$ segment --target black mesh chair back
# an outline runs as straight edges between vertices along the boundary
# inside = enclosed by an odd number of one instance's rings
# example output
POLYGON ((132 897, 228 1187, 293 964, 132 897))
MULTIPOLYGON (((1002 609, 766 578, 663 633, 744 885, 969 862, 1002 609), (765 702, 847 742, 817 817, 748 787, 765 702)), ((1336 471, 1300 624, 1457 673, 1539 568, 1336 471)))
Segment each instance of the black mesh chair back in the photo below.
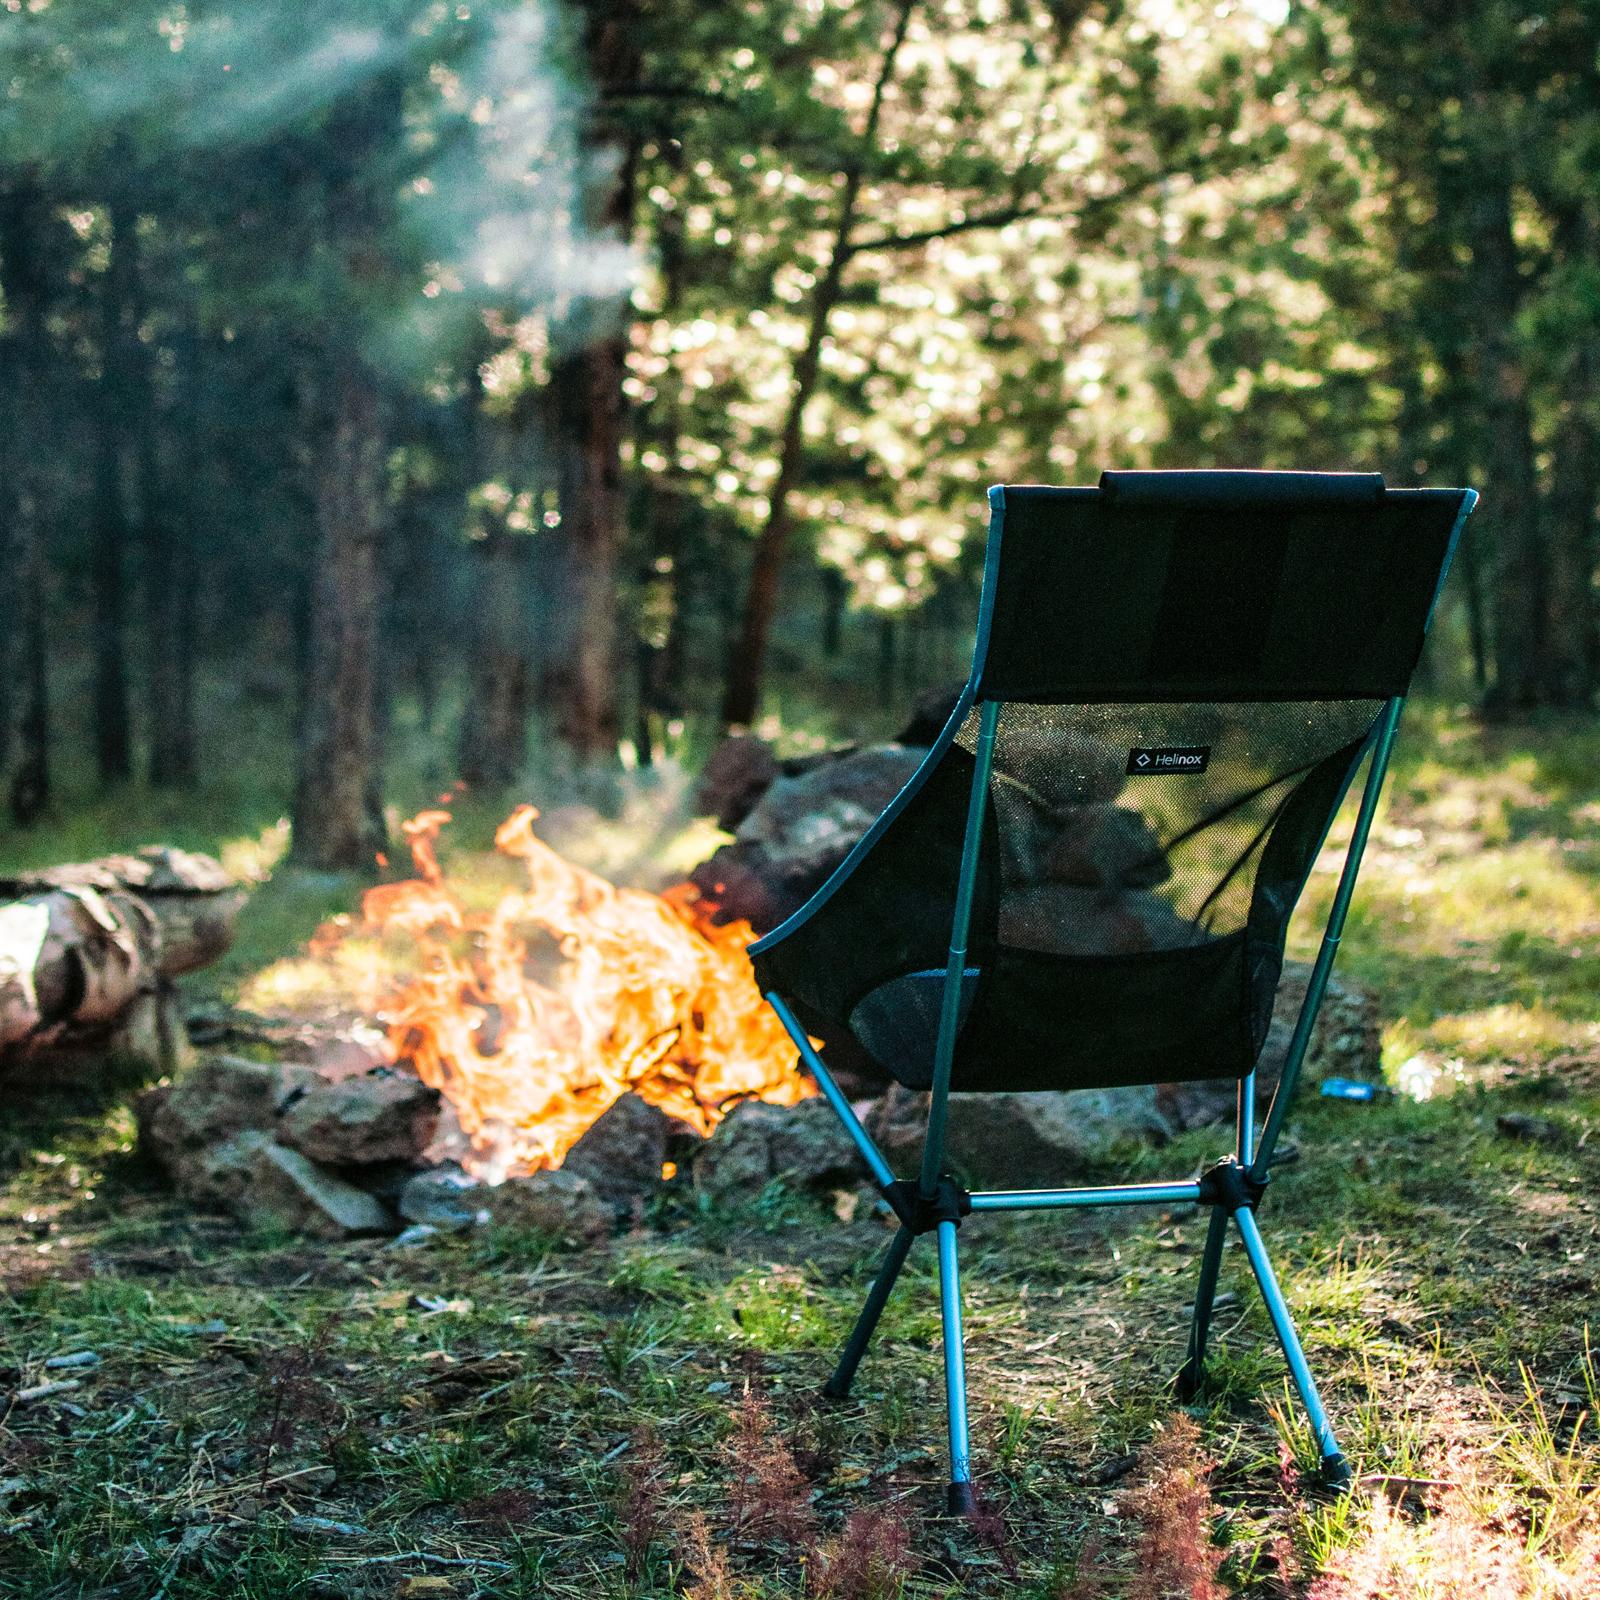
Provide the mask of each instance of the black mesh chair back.
POLYGON ((912 1087, 929 1088, 982 700, 1000 702, 952 1080, 954 1090, 1062 1089, 1244 1075, 1256 1059, 1270 1019, 1289 914, 1388 700, 1406 689, 1464 504, 1462 490, 1385 491, 1380 476, 1229 473, 1106 473, 1100 489, 996 489, 982 624, 971 681, 958 712, 912 782, 822 893, 753 951, 758 975, 824 1040, 849 1032, 887 1074, 912 1087))
MULTIPOLYGON (((1167 1201, 1188 1190, 1246 1231, 1327 975, 1400 710, 1473 491, 1387 488, 1379 475, 1228 472, 1106 473, 1097 488, 1003 487, 991 491, 991 527, 973 671, 950 720, 912 780, 814 899, 751 950, 757 977, 903 1218, 899 1259, 920 1231, 949 1231, 949 1274, 955 1278, 954 1229, 967 1210, 1121 1202, 1124 1191, 1064 1190, 989 1198, 964 1191, 940 1166, 948 1092, 1087 1088, 1233 1076, 1247 1083, 1268 1030, 1290 916, 1359 766, 1373 754, 1357 837, 1277 1099, 1257 1145, 1252 1090, 1240 1093, 1240 1132, 1230 1171, 1201 1184, 1138 1186, 1167 1201), (922 1174, 914 1187, 894 1179, 828 1080, 826 1049, 847 1039, 902 1085, 933 1090, 922 1174)), ((1342 1464, 1306 1372, 1302 1386, 1330 1464, 1342 1464)), ((971 1495, 952 1399, 953 1499, 971 1495)), ((869 1301, 865 1331, 834 1377, 845 1389, 877 1316, 869 1301)), ((1199 1379, 1209 1301, 1192 1334, 1190 1380, 1199 1379)))

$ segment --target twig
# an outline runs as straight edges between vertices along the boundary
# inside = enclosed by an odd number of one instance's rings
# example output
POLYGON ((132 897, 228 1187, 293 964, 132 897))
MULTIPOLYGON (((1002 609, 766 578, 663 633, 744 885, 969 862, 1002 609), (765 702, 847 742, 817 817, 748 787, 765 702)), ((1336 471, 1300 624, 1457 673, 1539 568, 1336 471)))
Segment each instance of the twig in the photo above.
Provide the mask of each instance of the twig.
POLYGON ((488 1557, 448 1557, 421 1551, 410 1551, 390 1554, 361 1557, 339 1565, 362 1567, 418 1562, 429 1565, 454 1568, 487 1567, 503 1571, 511 1570, 511 1563, 488 1557))
POLYGON ((16 1404, 25 1404, 58 1394, 72 1391, 82 1387, 78 1379, 67 1379, 46 1382, 17 1390, 13 1397, 16 1404))

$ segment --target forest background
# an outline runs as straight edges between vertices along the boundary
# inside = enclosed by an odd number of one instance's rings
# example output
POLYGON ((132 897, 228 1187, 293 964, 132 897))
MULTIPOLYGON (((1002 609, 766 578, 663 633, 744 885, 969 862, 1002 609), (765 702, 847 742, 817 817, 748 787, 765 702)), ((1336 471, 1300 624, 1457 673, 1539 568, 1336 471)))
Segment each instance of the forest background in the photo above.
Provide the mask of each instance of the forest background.
POLYGON ((385 842, 384 805, 411 805, 449 781, 534 797, 597 771, 701 753, 727 725, 825 737, 891 727, 921 687, 960 676, 973 617, 989 482, 1093 482, 1102 468, 1228 466, 1382 470, 1391 483, 1473 484, 1485 497, 1457 565, 1424 688, 1495 717, 1593 706, 1599 674, 1596 511, 1600 501, 1600 11, 1576 0, 1535 7, 1494 0, 763 0, 629 1, 289 0, 4 0, 0 18, 0 575, 0 789, 12 857, 27 858, 40 820, 77 819, 94 850, 201 815, 197 843, 291 812, 295 856, 314 869, 365 867, 385 842))

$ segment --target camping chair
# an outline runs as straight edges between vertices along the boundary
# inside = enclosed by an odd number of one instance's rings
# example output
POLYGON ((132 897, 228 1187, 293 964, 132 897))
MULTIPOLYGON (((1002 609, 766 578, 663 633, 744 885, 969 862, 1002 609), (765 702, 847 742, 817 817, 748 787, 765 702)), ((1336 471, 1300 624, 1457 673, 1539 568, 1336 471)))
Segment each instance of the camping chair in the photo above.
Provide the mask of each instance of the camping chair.
POLYGON ((950 1511, 972 1509, 957 1232, 969 1213, 1192 1202, 1211 1208, 1179 1396, 1192 1399, 1203 1379, 1208 1329, 1230 1220, 1240 1235, 1332 1486, 1350 1481, 1255 1218, 1339 942, 1408 686, 1473 490, 1386 488, 1380 475, 1212 471, 1104 473, 1097 488, 995 487, 973 670, 950 719, 914 775, 823 888, 750 951, 760 986, 901 1223, 825 1392, 844 1398, 915 1239, 936 1233, 950 1445, 950 1511), (1236 1148, 1193 1181, 970 1192, 943 1167, 949 1093, 1083 1089, 1219 1078, 1238 1080, 1236 1148), (1276 1089, 1257 1138, 1254 1070, 1273 1010, 1289 918, 1361 761, 1370 762, 1349 849, 1276 1089), (894 1081, 931 1094, 919 1177, 898 1180, 824 1063, 830 1046, 863 1050, 894 1081))

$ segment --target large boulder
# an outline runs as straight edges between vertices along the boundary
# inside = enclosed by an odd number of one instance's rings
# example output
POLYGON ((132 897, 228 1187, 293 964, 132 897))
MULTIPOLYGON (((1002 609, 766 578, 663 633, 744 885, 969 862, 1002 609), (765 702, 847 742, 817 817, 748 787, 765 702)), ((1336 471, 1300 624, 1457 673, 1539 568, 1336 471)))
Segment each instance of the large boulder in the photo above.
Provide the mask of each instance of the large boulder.
MULTIPOLYGON (((1122 1145, 1164 1143, 1174 1129, 1158 1107, 1155 1087, 1140 1086, 1065 1093, 1050 1091, 951 1096, 946 1139, 947 1165, 977 1185, 993 1187, 1060 1187, 1082 1179, 1122 1145)), ((929 1094, 895 1086, 869 1111, 866 1124, 896 1171, 909 1175, 919 1162, 928 1113, 929 1094)))
POLYGON ((846 856, 917 769, 925 751, 896 743, 865 747, 777 777, 739 824, 733 843, 720 849, 691 875, 697 887, 720 905, 722 916, 748 919, 760 932, 772 927, 800 907, 846 856))
POLYGON ((696 815, 712 817, 721 828, 730 831, 738 828, 783 770, 770 743, 752 734, 738 734, 724 740, 712 753, 701 772, 691 796, 691 806, 696 815))
MULTIPOLYGON (((1353 979, 1331 977, 1310 1042, 1302 1075, 1300 1093, 1328 1076, 1376 1082, 1381 1080, 1381 1020, 1376 996, 1353 979)), ((1264 1112, 1277 1085, 1292 1034, 1305 996, 1311 968, 1306 962, 1288 961, 1284 966, 1269 1031, 1257 1063, 1256 1090, 1258 1110, 1264 1112)), ((1230 1079, 1163 1085, 1158 1093, 1161 1112, 1180 1130, 1233 1120, 1236 1109, 1236 1082, 1230 1079)))

